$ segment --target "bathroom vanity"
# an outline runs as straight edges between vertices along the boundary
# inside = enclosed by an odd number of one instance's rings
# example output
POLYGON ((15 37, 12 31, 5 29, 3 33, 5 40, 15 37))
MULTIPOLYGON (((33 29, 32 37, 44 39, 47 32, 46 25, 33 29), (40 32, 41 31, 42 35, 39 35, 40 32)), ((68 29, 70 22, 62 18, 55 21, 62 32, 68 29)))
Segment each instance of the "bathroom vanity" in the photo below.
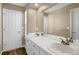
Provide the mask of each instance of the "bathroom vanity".
MULTIPOLYGON (((39 36, 35 36, 33 35, 32 37, 31 33, 29 36, 28 34, 28 39, 26 41, 26 49, 28 54, 31 55, 47 55, 52 54, 45 50, 46 48, 45 44, 46 45, 46 43, 44 43, 44 41, 45 39, 41 36, 40 38, 39 36), (42 38, 44 39, 42 40, 41 38, 42 38), (40 40, 39 41, 39 39, 40 39, 40 40), (43 48, 43 46, 44 46, 44 47, 43 48)), ((34 34, 33 32, 32 34, 34 34)))
POLYGON ((79 48, 79 47, 74 44, 67 45, 63 45, 61 42, 60 38, 64 38, 64 37, 53 35, 51 35, 47 34, 49 35, 45 34, 41 36, 41 35, 38 36, 34 34, 36 33, 30 33, 29 35, 28 33, 28 38, 26 40, 26 50, 28 55, 79 55, 79 50, 78 52, 79 48))

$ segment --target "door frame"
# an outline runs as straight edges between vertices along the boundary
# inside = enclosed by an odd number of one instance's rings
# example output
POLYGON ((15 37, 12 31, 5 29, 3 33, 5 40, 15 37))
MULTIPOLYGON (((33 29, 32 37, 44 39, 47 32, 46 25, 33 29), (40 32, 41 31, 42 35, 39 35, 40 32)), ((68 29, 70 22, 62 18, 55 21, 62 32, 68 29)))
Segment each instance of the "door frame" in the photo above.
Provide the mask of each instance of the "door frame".
POLYGON ((75 8, 70 10, 70 27, 69 25, 70 29, 70 37, 73 37, 73 32, 72 34, 73 30, 72 28, 73 28, 72 22, 73 24, 73 11, 77 9, 79 9, 79 7, 75 8))

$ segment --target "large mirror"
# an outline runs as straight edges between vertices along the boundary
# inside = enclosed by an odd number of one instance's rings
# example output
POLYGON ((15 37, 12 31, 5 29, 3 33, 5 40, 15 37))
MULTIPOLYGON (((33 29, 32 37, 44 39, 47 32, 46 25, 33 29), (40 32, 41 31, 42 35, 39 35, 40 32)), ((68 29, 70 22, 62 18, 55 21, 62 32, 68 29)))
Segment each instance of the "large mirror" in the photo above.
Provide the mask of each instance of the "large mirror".
POLYGON ((45 12, 43 16, 43 18, 44 28, 43 28, 45 33, 55 35, 66 37, 66 38, 71 37, 74 39, 78 39, 79 37, 79 32, 78 34, 79 29, 78 24, 79 26, 79 19, 78 21, 79 17, 79 9, 77 5, 79 4, 66 4, 68 3, 64 4, 59 4, 55 5, 55 8, 57 8, 55 11, 54 7, 50 7, 50 8, 44 11, 45 12), (74 6, 75 5, 75 7, 71 7, 69 6, 74 6), (58 5, 62 5, 63 6, 58 6, 58 5))

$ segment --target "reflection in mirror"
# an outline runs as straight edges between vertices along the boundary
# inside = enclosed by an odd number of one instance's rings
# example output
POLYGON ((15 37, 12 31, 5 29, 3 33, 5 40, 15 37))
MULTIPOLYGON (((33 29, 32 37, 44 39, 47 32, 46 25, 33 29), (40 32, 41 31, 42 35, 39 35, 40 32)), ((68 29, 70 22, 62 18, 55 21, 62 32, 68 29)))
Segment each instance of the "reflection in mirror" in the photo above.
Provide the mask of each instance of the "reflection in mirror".
POLYGON ((43 20, 43 29, 44 33, 46 33, 47 35, 48 31, 48 14, 46 13, 44 13, 43 20))
POLYGON ((70 28, 70 36, 74 39, 76 40, 79 39, 79 8, 74 8, 76 9, 72 9, 70 13, 71 17, 70 18, 71 25, 70 23, 71 30, 70 28))

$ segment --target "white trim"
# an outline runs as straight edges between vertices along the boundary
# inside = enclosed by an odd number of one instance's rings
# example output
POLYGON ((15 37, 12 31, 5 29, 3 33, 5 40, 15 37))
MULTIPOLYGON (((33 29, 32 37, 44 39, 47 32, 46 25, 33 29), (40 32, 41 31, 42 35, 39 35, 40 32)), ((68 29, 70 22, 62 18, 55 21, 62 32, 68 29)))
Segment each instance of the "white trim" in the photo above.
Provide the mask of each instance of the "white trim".
POLYGON ((73 10, 70 10, 70 37, 72 37, 72 14, 73 10))
POLYGON ((43 17, 43 29, 44 33, 46 33, 47 35, 48 31, 48 16, 49 15, 43 17))

